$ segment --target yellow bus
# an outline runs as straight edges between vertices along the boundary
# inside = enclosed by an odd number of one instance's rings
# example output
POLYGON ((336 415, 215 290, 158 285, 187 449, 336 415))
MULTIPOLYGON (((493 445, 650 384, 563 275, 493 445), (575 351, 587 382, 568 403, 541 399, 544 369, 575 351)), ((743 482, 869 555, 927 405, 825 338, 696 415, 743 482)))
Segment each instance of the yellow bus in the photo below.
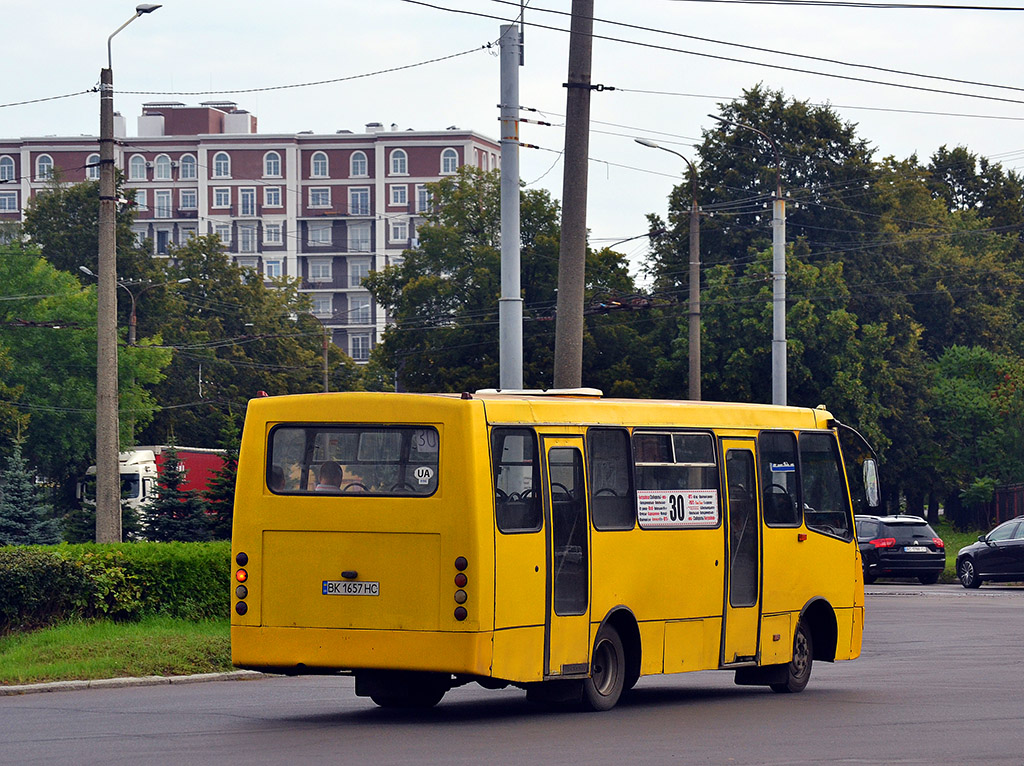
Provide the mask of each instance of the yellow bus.
MULTIPOLYGON (((590 388, 559 392, 482 392, 460 394, 341 393, 266 397, 249 402, 238 467, 233 533, 232 658, 237 667, 287 674, 354 673, 356 693, 384 706, 430 707, 452 687, 474 681, 490 689, 512 685, 525 689, 530 700, 575 702, 588 709, 609 709, 641 676, 713 669, 733 670, 736 682, 792 693, 804 689, 814 660, 847 660, 859 656, 863 622, 863 574, 853 527, 852 499, 838 436, 843 427, 825 410, 742 404, 606 399, 590 388)), ((859 458, 868 491, 877 504, 874 460, 859 458)))

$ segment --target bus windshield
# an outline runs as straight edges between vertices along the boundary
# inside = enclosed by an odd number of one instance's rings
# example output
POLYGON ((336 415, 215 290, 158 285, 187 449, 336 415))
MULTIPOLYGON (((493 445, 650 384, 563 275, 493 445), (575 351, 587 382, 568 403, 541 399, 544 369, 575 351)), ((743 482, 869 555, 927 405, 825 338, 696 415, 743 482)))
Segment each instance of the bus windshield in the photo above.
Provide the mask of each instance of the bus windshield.
POLYGON ((430 496, 436 491, 438 478, 439 435, 436 429, 428 427, 315 425, 311 426, 288 425, 277 427, 271 432, 266 477, 271 492, 289 494, 349 493, 353 494, 430 496))

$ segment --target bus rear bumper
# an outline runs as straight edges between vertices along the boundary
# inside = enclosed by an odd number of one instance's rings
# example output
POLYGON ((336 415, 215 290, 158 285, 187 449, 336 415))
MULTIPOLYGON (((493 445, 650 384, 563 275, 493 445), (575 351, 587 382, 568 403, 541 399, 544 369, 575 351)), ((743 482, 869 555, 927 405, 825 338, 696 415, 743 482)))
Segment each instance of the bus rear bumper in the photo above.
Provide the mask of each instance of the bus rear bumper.
POLYGON ((492 636, 490 632, 474 633, 359 630, 241 626, 231 626, 232 662, 236 667, 291 675, 335 673, 341 671, 368 669, 410 670, 491 676, 492 636))

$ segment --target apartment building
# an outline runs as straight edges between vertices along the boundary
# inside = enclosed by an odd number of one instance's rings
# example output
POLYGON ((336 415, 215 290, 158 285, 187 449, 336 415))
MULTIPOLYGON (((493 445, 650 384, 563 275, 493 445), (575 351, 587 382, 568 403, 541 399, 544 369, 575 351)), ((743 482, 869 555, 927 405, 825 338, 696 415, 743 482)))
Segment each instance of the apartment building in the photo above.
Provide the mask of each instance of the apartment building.
MULTIPOLYGON (((218 234, 231 257, 240 265, 258 271, 267 279, 282 276, 300 278, 302 291, 310 294, 315 314, 330 331, 333 342, 359 362, 367 360, 388 319, 361 283, 369 272, 400 262, 403 251, 416 245, 416 230, 430 203, 426 185, 468 164, 488 170, 499 167, 499 143, 467 129, 422 131, 370 123, 361 132, 258 134, 256 117, 233 102, 217 101, 191 106, 176 102, 145 103, 134 138, 127 136, 125 118, 115 117, 116 161, 135 196, 138 213, 134 228, 139 240, 152 242, 154 257, 167 257, 173 247, 198 234, 218 234)), ((25 204, 55 177, 70 183, 99 178, 99 150, 96 136, 0 139, 0 220, 21 221, 25 204)))

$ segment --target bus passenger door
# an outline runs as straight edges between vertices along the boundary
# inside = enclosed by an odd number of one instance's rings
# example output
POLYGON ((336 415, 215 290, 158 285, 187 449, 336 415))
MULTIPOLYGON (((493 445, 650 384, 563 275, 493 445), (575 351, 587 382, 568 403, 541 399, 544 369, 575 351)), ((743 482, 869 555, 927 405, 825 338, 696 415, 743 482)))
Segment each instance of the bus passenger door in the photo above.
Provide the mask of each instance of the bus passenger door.
POLYGON ((757 656, 760 603, 760 526, 757 507, 757 475, 755 465, 753 440, 724 439, 721 446, 725 455, 725 469, 727 506, 726 521, 727 529, 728 563, 721 662, 723 666, 754 661, 757 656))
POLYGON ((544 504, 548 571, 545 655, 545 676, 556 677, 588 673, 589 668, 590 637, 589 632, 589 528, 582 437, 556 437, 542 436, 544 463, 544 504))

